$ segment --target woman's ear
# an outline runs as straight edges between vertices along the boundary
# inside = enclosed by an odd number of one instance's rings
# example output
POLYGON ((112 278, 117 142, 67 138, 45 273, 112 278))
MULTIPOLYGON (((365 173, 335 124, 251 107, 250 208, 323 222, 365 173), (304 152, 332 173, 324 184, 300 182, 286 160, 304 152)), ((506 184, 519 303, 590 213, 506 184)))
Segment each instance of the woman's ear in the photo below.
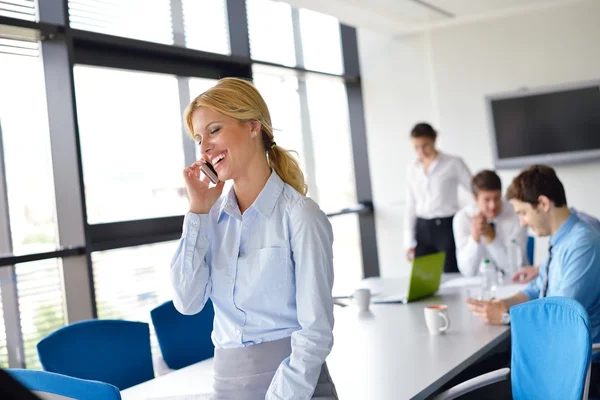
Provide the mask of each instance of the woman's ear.
POLYGON ((256 120, 254 120, 249 122, 251 130, 252 136, 252 137, 256 137, 259 133, 260 134, 262 126, 260 122, 256 120))

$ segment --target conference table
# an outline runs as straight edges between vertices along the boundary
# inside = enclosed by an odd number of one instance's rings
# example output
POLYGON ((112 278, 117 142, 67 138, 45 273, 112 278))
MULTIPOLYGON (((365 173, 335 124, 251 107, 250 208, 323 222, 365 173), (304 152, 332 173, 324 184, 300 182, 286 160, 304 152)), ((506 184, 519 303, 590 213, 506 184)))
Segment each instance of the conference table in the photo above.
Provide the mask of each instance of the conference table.
MULTIPOLYGON (((462 371, 492 351, 509 337, 510 329, 506 326, 489 326, 471 314, 464 300, 476 283, 471 280, 448 274, 436 295, 413 303, 372 304, 368 312, 361 312, 352 304, 345 307, 335 306, 334 346, 327 363, 341 400, 352 399, 426 399, 462 371), (429 334, 425 322, 423 310, 427 305, 446 304, 451 325, 445 334, 437 336, 429 334)), ((210 393, 212 382, 212 358, 122 391, 123 400, 144 399, 196 399, 209 398, 199 395, 210 393)), ((508 297, 521 289, 523 285, 508 285, 499 288, 497 297, 508 297)), ((363 281, 362 286, 370 287, 374 294, 384 282, 388 287, 391 280, 370 279, 363 281)))

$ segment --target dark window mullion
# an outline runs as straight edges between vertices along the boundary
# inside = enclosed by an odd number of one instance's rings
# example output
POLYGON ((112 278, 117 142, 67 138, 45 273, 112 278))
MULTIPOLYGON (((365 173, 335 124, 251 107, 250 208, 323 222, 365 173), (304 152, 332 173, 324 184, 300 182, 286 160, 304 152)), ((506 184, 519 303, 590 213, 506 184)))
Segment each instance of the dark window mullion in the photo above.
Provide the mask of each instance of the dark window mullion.
MULTIPOLYGON (((372 195, 366 133, 366 128, 361 84, 360 79, 355 82, 346 81, 346 88, 348 101, 352 147, 355 176, 357 199, 359 203, 372 204, 372 195)), ((362 250, 364 278, 379 276, 379 266, 374 213, 365 213, 358 216, 362 250)), ((345 73, 354 76, 360 76, 356 29, 340 23, 340 35, 342 42, 342 49, 345 73)))

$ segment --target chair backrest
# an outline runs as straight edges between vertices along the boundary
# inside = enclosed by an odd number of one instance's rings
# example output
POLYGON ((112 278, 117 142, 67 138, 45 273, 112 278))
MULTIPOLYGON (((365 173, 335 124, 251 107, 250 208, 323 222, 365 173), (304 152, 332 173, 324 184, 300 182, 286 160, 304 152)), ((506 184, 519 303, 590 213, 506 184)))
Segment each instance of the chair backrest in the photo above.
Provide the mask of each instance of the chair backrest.
POLYGON ((532 236, 528 236, 527 245, 527 257, 530 265, 534 265, 534 254, 535 242, 535 238, 532 236))
POLYGON ((170 369, 179 369, 214 356, 214 347, 211 338, 214 322, 214 309, 211 301, 208 299, 202 311, 194 315, 183 315, 176 310, 171 300, 157 307, 151 311, 151 317, 164 361, 170 369))
POLYGON ((40 341, 37 346, 39 357, 44 370, 83 379, 95 380, 109 383, 122 390, 154 378, 154 374, 150 343, 149 324, 140 322, 117 320, 89 320, 72 324, 62 328, 50 334, 40 341))
POLYGON ((28 389, 43 399, 53 399, 60 400, 67 399, 90 400, 120 400, 121 396, 118 388, 107 383, 76 378, 45 371, 18 369, 8 369, 6 372, 28 389))
POLYGON ((586 378, 591 360, 591 338, 589 328, 589 317, 585 309, 576 300, 560 297, 549 297, 528 302, 511 308, 512 359, 511 366, 511 379, 513 396, 515 400, 536 398, 543 399, 582 400, 586 385, 586 378))

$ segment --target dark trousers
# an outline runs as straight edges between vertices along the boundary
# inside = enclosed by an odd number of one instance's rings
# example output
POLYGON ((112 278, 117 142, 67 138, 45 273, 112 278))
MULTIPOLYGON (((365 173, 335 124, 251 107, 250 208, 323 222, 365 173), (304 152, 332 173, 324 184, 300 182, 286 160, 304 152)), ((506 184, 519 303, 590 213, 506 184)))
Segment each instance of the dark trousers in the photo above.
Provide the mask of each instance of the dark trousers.
POLYGON ((591 370, 591 374, 589 394, 590 399, 592 398, 596 398, 600 399, 600 363, 592 363, 591 370))
POLYGON ((416 225, 416 236, 417 246, 415 250, 415 256, 421 256, 444 251, 446 255, 444 268, 444 272, 448 273, 453 272, 459 272, 456 259, 456 250, 452 224, 453 217, 446 217, 429 220, 418 218, 416 225))

